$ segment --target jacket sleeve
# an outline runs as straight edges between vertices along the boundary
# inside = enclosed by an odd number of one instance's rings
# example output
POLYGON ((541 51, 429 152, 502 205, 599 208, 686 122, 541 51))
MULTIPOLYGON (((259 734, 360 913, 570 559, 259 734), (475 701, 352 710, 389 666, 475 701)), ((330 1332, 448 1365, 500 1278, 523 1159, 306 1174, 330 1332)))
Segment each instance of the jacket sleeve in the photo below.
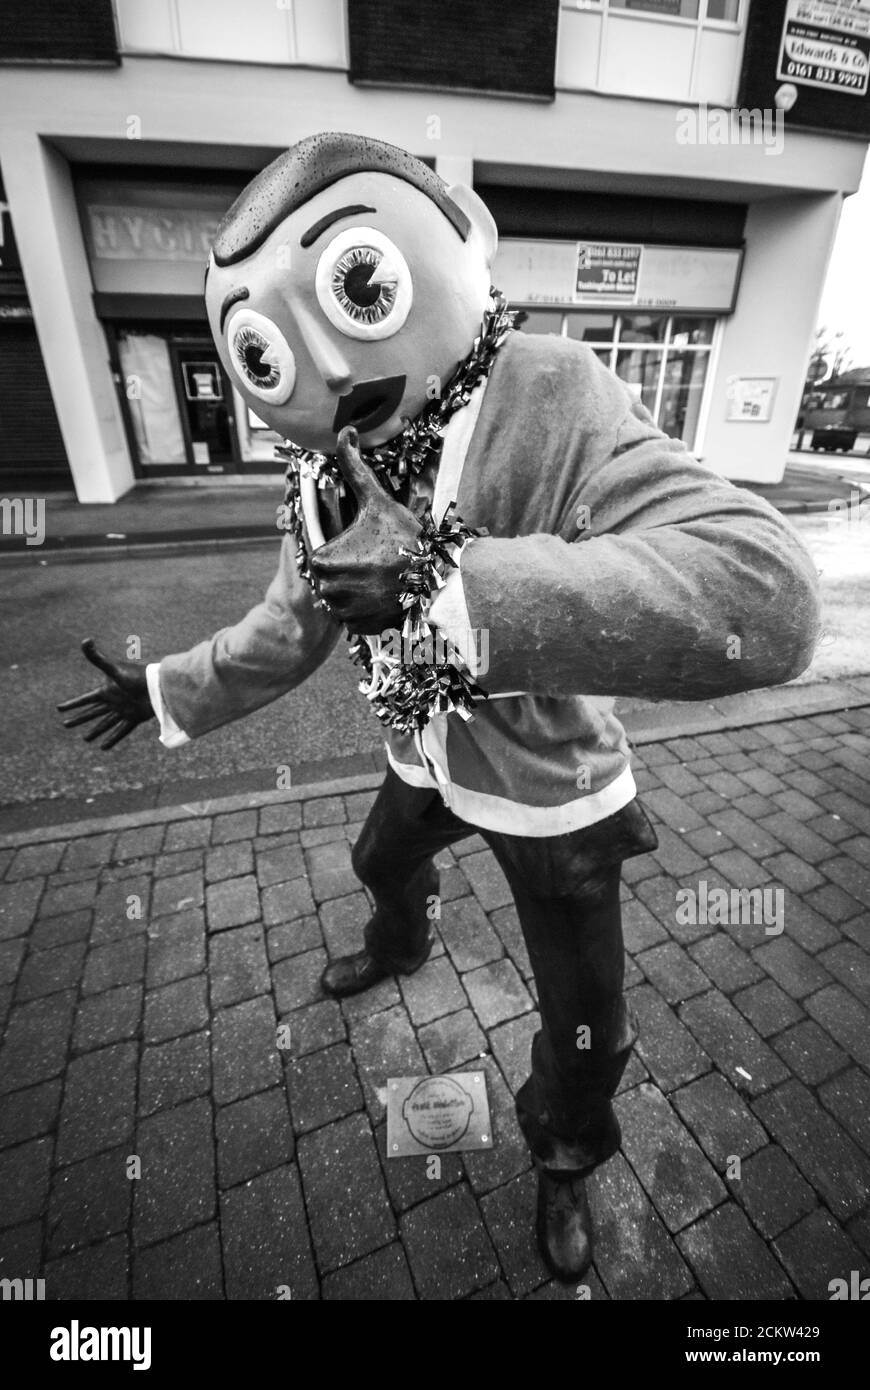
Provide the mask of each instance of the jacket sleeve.
MULTIPOLYGON (((568 458, 570 510, 582 522, 580 531, 473 540, 462 553, 462 581, 472 629, 489 631, 489 669, 480 682, 489 693, 512 690, 553 695, 578 694, 697 700, 783 683, 799 675, 810 664, 818 638, 819 603, 816 567, 796 531, 765 500, 728 482, 696 461, 682 444, 659 432, 645 408, 632 400, 622 382, 596 363, 594 413, 615 423, 585 436, 581 459, 568 458)), ((581 413, 589 403, 577 398, 567 404, 581 413)))
POLYGON ((278 570, 262 603, 253 608, 238 624, 224 628, 186 652, 161 659, 159 675, 162 698, 177 725, 193 739, 257 710, 302 683, 329 655, 341 630, 322 608, 316 607, 309 585, 300 577, 295 560, 295 541, 289 534, 283 538, 278 570))

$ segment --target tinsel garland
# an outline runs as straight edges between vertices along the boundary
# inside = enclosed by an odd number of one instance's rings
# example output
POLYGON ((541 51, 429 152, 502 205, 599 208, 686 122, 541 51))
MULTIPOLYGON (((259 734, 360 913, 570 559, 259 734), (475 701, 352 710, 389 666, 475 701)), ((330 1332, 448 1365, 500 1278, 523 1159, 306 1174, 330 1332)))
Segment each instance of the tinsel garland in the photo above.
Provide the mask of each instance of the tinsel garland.
MULTIPOLYGON (((488 697, 472 679, 460 654, 451 648, 448 659, 439 660, 434 654, 445 642, 426 620, 431 599, 444 582, 443 570, 456 567, 456 556, 469 539, 482 534, 453 517, 455 502, 450 503, 440 524, 436 524, 429 508, 424 515, 416 552, 404 551, 411 563, 401 577, 399 600, 404 613, 400 657, 388 652, 380 638, 348 634, 350 656, 365 672, 360 686, 381 721, 403 733, 423 729, 433 714, 455 711, 468 720, 475 703, 488 697)), ((394 440, 361 454, 381 483, 397 492, 405 479, 439 460, 447 422, 466 404, 477 385, 488 376, 498 349, 513 326, 515 314, 507 309, 503 294, 492 288, 492 307, 485 313, 480 334, 442 392, 394 440)), ((278 509, 278 529, 294 534, 297 542, 296 560, 300 573, 317 594, 305 547, 299 476, 312 475, 319 489, 333 486, 342 497, 346 490, 334 457, 287 443, 275 452, 288 460, 284 501, 278 509)))

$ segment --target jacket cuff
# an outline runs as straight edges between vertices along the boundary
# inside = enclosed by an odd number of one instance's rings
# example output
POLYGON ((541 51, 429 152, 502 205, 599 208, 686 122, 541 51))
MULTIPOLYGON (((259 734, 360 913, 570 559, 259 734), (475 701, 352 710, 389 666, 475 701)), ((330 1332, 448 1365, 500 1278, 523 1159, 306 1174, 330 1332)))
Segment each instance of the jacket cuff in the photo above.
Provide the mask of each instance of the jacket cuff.
POLYGON ((461 555, 458 568, 451 570, 444 584, 433 598, 428 611, 427 620, 442 633, 447 641, 459 654, 472 677, 480 675, 481 657, 470 622, 461 573, 461 555))
POLYGON ((175 721, 165 705, 160 687, 159 673, 160 668, 159 662, 146 665, 146 675, 149 697, 160 727, 159 741, 169 749, 179 748, 190 742, 189 737, 175 721))

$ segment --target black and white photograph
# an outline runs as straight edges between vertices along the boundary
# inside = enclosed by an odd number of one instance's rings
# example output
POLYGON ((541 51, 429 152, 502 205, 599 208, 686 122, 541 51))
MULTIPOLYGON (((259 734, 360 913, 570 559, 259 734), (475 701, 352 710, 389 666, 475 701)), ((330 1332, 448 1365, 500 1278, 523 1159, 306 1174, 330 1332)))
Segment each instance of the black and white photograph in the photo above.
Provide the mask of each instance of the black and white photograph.
POLYGON ((832 1375, 858 1320, 817 1305, 870 1300, 870 178, 870 0, 1 0, 0 31, 0 1299, 22 1365, 51 1374, 222 1372, 222 1337, 243 1375, 249 1324, 275 1353, 310 1325, 298 1302, 561 1301, 629 1307, 570 1314, 582 1343, 607 1356, 624 1341, 626 1369, 727 1363, 812 1364, 832 1375), (176 1341, 194 1315, 205 1361, 176 1341), (254 1323, 253 1302, 290 1304, 254 1323))

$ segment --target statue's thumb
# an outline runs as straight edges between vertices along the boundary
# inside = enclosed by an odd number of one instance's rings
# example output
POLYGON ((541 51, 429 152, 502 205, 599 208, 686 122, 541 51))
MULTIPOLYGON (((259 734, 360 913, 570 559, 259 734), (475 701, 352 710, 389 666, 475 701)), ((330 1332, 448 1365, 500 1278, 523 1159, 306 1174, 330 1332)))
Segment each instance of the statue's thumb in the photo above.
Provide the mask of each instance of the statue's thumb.
POLYGON ((359 437, 356 429, 349 424, 340 431, 337 441, 336 463, 342 477, 358 500, 362 502, 381 489, 371 470, 364 462, 359 451, 359 437))

